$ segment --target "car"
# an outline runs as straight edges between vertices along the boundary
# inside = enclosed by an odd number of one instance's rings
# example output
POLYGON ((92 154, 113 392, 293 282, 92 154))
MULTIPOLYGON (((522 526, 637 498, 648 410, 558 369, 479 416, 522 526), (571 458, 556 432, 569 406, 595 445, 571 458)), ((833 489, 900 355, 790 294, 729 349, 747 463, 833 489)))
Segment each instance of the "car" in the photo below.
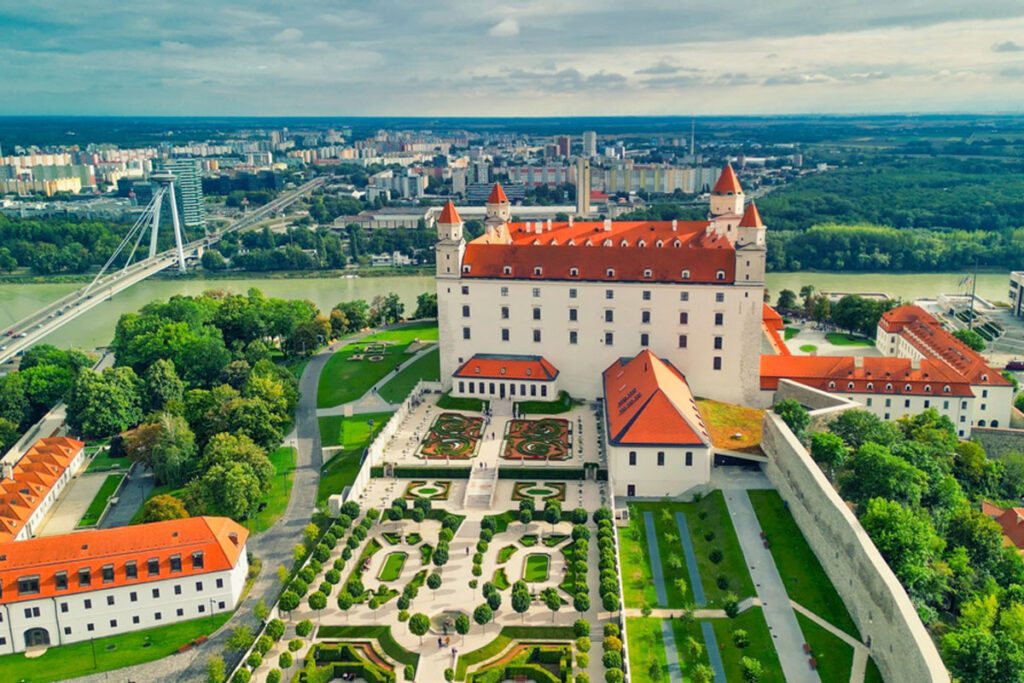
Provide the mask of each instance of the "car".
POLYGON ((1018 360, 1013 360, 1006 363, 1005 369, 1011 371, 1024 371, 1024 361, 1018 360))
POLYGON ((23 338, 27 337, 27 333, 23 332, 16 336, 18 336, 18 338, 23 338))

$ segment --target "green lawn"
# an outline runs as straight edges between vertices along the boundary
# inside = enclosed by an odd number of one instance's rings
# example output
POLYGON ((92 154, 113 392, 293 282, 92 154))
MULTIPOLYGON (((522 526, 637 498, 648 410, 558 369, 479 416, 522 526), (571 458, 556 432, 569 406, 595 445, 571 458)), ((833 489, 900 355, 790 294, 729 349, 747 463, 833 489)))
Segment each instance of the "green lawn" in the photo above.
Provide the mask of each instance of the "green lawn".
POLYGON ((104 449, 96 454, 87 467, 86 472, 111 471, 122 471, 127 472, 134 461, 126 457, 110 458, 110 449, 104 449))
POLYGON ((99 673, 163 658, 174 654, 179 647, 199 637, 213 632, 230 618, 230 613, 221 613, 216 615, 109 637, 50 648, 42 656, 29 659, 22 654, 0 655, 0 680, 39 683, 69 679, 99 673), (95 651, 97 667, 93 667, 93 643, 95 651), (116 647, 112 650, 106 649, 111 645, 116 647))
MULTIPOLYGON (((569 641, 575 639, 573 628, 553 626, 549 627, 529 626, 505 626, 496 638, 478 649, 459 655, 455 675, 455 680, 465 680, 467 667, 488 660, 501 652, 514 640, 528 641, 543 640, 558 640, 569 641)), ((480 629, 489 629, 492 633, 495 627, 491 625, 483 627, 477 626, 474 621, 472 633, 478 633, 480 629)))
POLYGON ((439 337, 437 324, 436 320, 416 321, 395 329, 381 331, 363 338, 359 343, 369 343, 385 341, 396 343, 407 344, 416 340, 425 341, 437 341, 439 337))
POLYGON ((851 646, 798 612, 796 612, 796 617, 805 640, 811 647, 813 654, 817 661, 817 669, 822 681, 850 681, 854 652, 851 646))
POLYGON ((482 412, 485 406, 490 402, 474 398, 468 398, 452 397, 450 392, 447 392, 438 399, 437 404, 439 408, 451 410, 458 410, 478 412, 482 412))
POLYGON ((778 493, 772 490, 750 490, 748 494, 762 529, 770 543, 770 550, 790 598, 842 630, 860 640, 860 635, 842 600, 833 586, 778 493))
POLYGON ((787 341, 796 336, 801 331, 800 328, 790 327, 784 327, 784 340, 787 341))
POLYGON ((826 334, 826 339, 832 344, 836 346, 867 347, 874 346, 874 341, 868 338, 857 335, 842 333, 831 332, 826 334))
POLYGON ((264 502, 265 507, 245 521, 245 525, 251 532, 258 533, 265 531, 271 527, 283 513, 288 504, 294 477, 293 471, 296 465, 296 452, 294 448, 281 446, 269 454, 269 458, 275 469, 275 474, 271 481, 270 490, 264 502))
POLYGON ((351 484, 358 473, 362 452, 379 430, 384 426, 391 413, 374 413, 354 416, 350 418, 335 416, 320 418, 321 439, 325 446, 331 443, 344 446, 343 450, 332 456, 322 469, 318 489, 317 504, 325 502, 330 495, 341 492, 344 487, 351 484), (367 420, 373 418, 374 424, 372 428, 367 424, 367 420))
POLYGON ((393 552, 388 554, 379 572, 378 577, 380 581, 388 582, 397 580, 400 576, 409 554, 402 552, 393 552))
POLYGON ((370 639, 376 640, 386 655, 403 665, 412 665, 414 669, 418 667, 420 655, 406 649, 397 642, 392 635, 390 626, 359 626, 337 625, 326 625, 319 627, 317 633, 317 638, 337 638, 370 639))
MULTIPOLYGON (((627 557, 622 558, 623 565, 633 567, 626 589, 627 606, 643 606, 630 601, 630 584, 651 583, 641 587, 652 608, 656 604, 646 551, 646 540, 642 523, 642 511, 652 511, 666 587, 669 607, 682 607, 693 600, 693 592, 674 513, 682 511, 686 517, 704 590, 709 606, 719 606, 727 593, 732 592, 742 598, 755 595, 754 587, 721 491, 714 491, 697 502, 632 503, 631 518, 641 533, 636 542, 644 549, 642 574, 638 577, 636 565, 627 557), (722 560, 716 564, 710 559, 713 549, 722 550, 722 560), (727 588, 719 588, 716 581, 720 574, 728 579, 727 588), (686 581, 686 592, 680 592, 675 582, 678 577, 686 581), (709 541, 705 536, 709 533, 714 534, 709 541), (671 515, 666 518, 664 510, 671 515)), ((638 597, 634 591, 633 600, 638 597)))
POLYGON ((868 661, 864 681, 866 683, 884 683, 884 682, 876 663, 872 657, 868 661))
POLYGON ((125 476, 124 474, 113 474, 107 475, 103 483, 80 520, 77 525, 79 528, 95 526, 99 521, 105 509, 110 498, 114 495, 125 476))
POLYGON ((693 670, 699 664, 709 665, 709 660, 700 622, 694 620, 687 622, 680 619, 674 619, 671 623, 676 644, 677 654, 684 682, 689 683, 692 679, 693 670), (702 646, 698 653, 694 654, 689 647, 690 639, 702 646))
POLYGON ((557 400, 549 401, 529 401, 517 402, 516 405, 521 413, 528 414, 558 414, 568 412, 574 405, 573 398, 565 391, 561 391, 557 400))
POLYGON ((501 567, 495 571, 492 582, 498 590, 507 590, 511 585, 506 573, 505 568, 501 567))
MULTIPOLYGON (((630 617, 627 620, 627 646, 630 662, 631 680, 641 683, 669 682, 668 667, 661 627, 661 619, 654 618, 630 617)), ((601 653, 599 649, 596 654, 592 651, 590 656, 599 658, 601 653)))
POLYGON ((818 346, 811 344, 806 344, 799 346, 799 350, 804 353, 812 353, 817 351, 818 346))
POLYGON ((617 528, 620 554, 620 563, 623 569, 624 606, 628 607, 641 608, 646 604, 652 606, 656 605, 656 594, 653 581, 644 533, 644 521, 642 517, 634 517, 629 527, 617 528))
POLYGON ((744 656, 756 659, 763 665, 764 673, 759 683, 781 683, 785 681, 771 635, 760 607, 754 607, 740 614, 734 619, 717 619, 711 620, 722 659, 727 681, 743 681, 741 660, 744 656), (746 630, 751 644, 744 649, 736 648, 732 638, 732 632, 738 629, 746 630))
POLYGON ((436 381, 440 379, 439 356, 439 348, 434 348, 407 365, 394 377, 390 380, 379 390, 379 396, 390 403, 400 403, 405 399, 420 380, 436 381))
POLYGON ((546 581, 548 577, 550 560, 549 555, 542 553, 529 554, 525 559, 524 580, 529 583, 533 583, 546 581))

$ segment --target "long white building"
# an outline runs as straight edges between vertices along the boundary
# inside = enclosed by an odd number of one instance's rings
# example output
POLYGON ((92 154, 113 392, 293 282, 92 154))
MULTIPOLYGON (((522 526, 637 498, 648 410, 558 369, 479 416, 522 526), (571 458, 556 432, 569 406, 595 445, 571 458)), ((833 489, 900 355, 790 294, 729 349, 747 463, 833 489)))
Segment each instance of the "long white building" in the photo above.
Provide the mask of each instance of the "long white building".
POLYGON ((26 540, 0 544, 0 654, 17 653, 36 646, 55 646, 168 624, 233 610, 242 594, 248 571, 246 551, 247 530, 228 518, 198 517, 26 540))
POLYGON ((696 395, 752 405, 759 397, 759 364, 765 265, 765 227, 754 205, 745 205, 743 191, 731 166, 725 166, 711 196, 709 219, 700 221, 511 222, 511 206, 500 185, 495 185, 486 207, 486 233, 467 244, 458 212, 450 202, 438 218, 436 255, 442 382, 450 389, 456 369, 478 354, 533 357, 542 356, 558 371, 558 384, 578 398, 596 399, 603 394, 602 371, 620 359, 648 349, 683 374, 696 395))

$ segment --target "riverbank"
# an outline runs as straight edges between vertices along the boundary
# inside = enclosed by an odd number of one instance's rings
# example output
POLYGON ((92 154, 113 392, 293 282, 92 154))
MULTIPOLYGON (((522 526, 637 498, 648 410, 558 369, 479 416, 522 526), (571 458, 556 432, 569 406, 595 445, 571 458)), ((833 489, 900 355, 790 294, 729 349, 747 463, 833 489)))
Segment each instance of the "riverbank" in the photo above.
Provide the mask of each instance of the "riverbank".
MULTIPOLYGON (((365 268, 289 271, 253 271, 231 270, 220 271, 192 270, 182 274, 173 269, 169 269, 155 275, 150 279, 159 280, 233 280, 255 278, 270 280, 297 279, 327 279, 353 277, 368 278, 416 276, 433 275, 434 266, 430 264, 425 266, 365 268)), ((86 273, 74 274, 36 275, 26 272, 21 273, 0 275, 0 284, 22 285, 37 284, 86 284, 94 279, 98 271, 86 273)))

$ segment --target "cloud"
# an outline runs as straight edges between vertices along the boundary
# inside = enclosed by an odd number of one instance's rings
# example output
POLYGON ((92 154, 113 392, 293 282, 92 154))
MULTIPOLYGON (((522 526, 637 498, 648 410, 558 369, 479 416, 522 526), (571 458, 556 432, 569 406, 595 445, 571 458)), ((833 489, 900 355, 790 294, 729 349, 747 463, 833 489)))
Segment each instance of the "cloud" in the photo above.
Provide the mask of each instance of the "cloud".
POLYGON ((832 77, 821 73, 794 73, 790 74, 781 74, 767 77, 763 80, 763 84, 767 86, 794 85, 816 84, 832 82, 836 80, 832 77))
POLYGON ((520 31, 520 27, 517 20, 511 18, 507 18, 492 26, 488 31, 488 35, 495 37, 513 37, 518 35, 520 31))
POLYGON ((1018 52, 1024 51, 1024 47, 1013 41, 1005 41, 1003 42, 994 44, 992 47, 992 51, 997 53, 1018 52))
POLYGON ((638 69, 635 73, 637 74, 656 75, 665 75, 676 74, 681 70, 680 67, 673 65, 664 60, 662 60, 652 65, 642 69, 638 69))
POLYGON ((302 39, 304 35, 303 31, 297 28, 290 27, 280 31, 273 36, 272 40, 277 43, 289 43, 296 42, 302 39))

